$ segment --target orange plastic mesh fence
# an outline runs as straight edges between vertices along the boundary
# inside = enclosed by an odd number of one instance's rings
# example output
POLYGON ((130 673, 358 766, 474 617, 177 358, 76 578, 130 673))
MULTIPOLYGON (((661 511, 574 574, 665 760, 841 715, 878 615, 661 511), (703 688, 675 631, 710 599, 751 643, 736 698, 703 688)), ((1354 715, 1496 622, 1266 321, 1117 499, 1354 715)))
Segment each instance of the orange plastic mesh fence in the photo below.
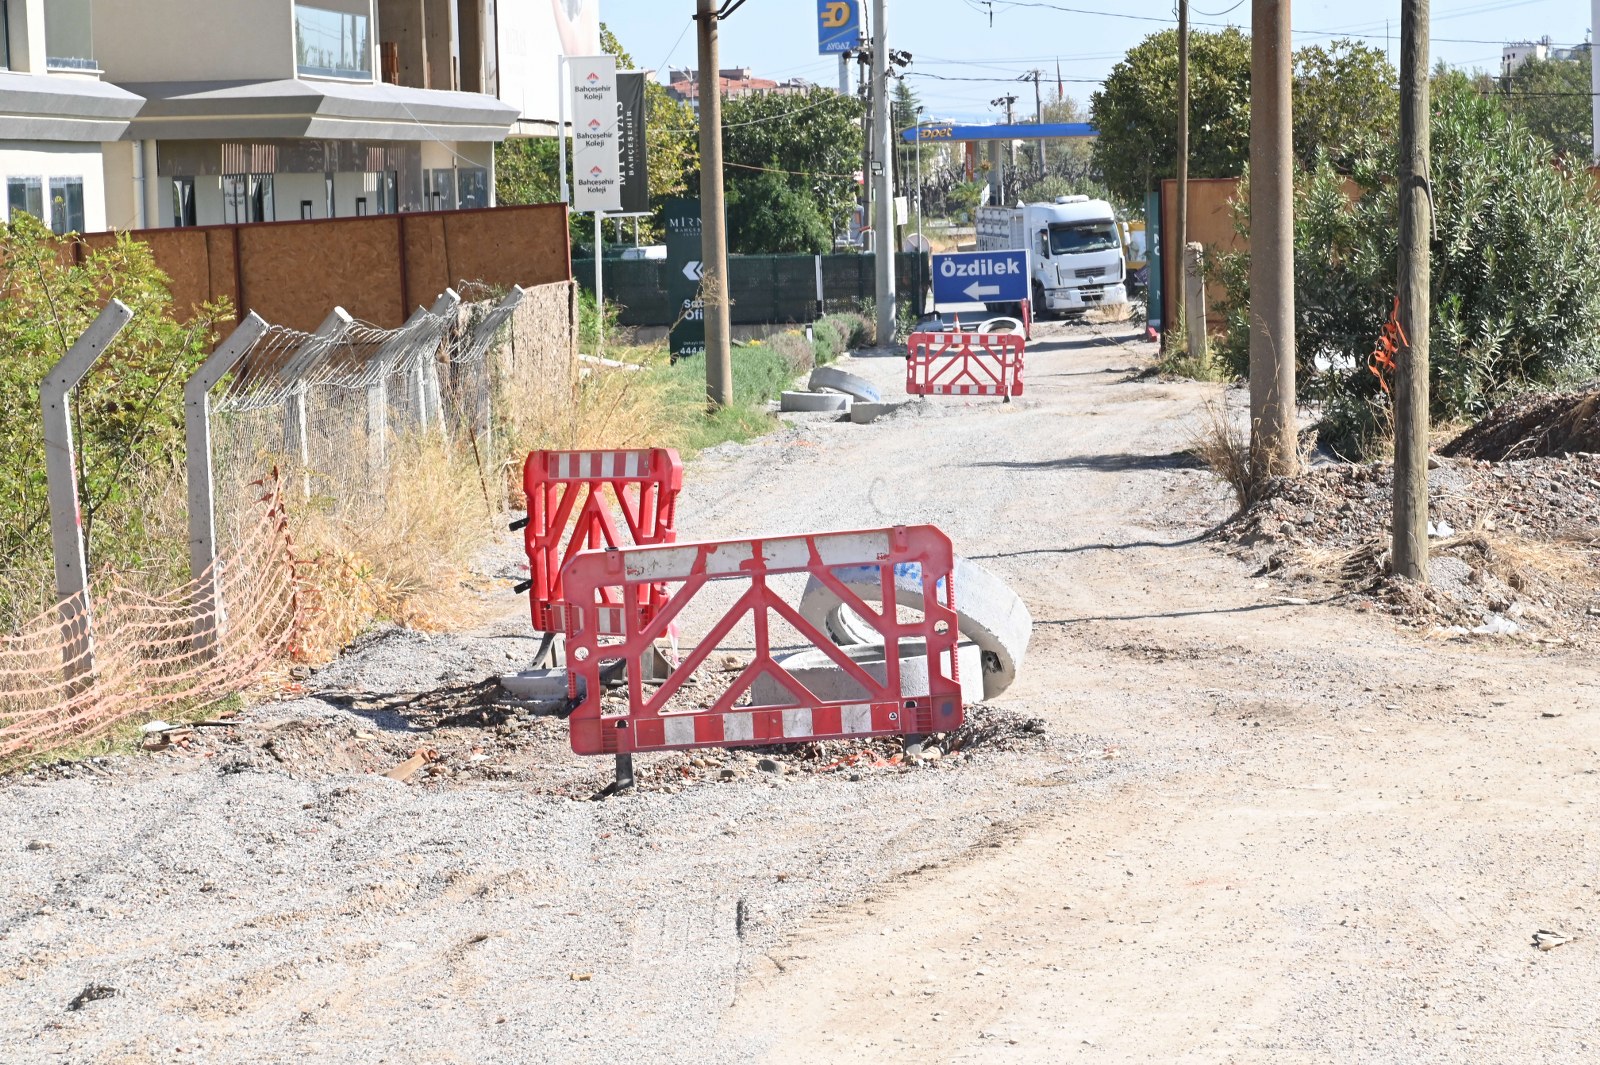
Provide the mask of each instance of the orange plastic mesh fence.
POLYGON ((279 495, 275 488, 262 498, 260 517, 231 554, 218 559, 214 572, 162 596, 148 596, 109 573, 92 584, 93 672, 67 668, 90 656, 86 648, 75 663, 66 660, 71 641, 61 622, 67 602, 0 637, 0 761, 99 736, 119 723, 170 714, 211 703, 249 686, 273 662, 290 652, 303 617, 293 549, 279 495), (214 641, 196 634, 215 632, 214 641), (213 577, 218 595, 210 595, 213 577))

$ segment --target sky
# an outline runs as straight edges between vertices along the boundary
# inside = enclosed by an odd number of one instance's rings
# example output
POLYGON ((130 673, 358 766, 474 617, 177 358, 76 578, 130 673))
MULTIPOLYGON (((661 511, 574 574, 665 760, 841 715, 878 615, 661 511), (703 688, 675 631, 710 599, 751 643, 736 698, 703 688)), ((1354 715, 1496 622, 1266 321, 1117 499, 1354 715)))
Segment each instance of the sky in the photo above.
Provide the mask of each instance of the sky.
MULTIPOLYGON (((1045 69, 1048 99, 1053 99, 1058 60, 1066 94, 1084 103, 1127 50, 1149 34, 1176 25, 1175 4, 1161 0, 1032 0, 889 0, 890 46, 913 53, 909 82, 922 99, 931 119, 992 121, 1002 113, 989 102, 1012 91, 1032 109, 1032 85, 1019 86, 1015 79, 1033 69, 1045 69)), ((1432 5, 1432 59, 1469 69, 1499 70, 1501 44, 1549 36, 1559 46, 1586 41, 1590 5, 1572 0, 1439 0, 1432 5)), ((817 0, 748 0, 720 26, 721 67, 750 67, 757 76, 780 79, 798 76, 825 85, 838 85, 838 60, 817 54, 817 0)), ((696 66, 696 42, 691 23, 695 0, 601 0, 600 15, 641 67, 659 70, 696 66)), ((1398 65, 1399 1, 1392 0, 1307 0, 1292 7, 1295 46, 1349 36, 1388 50, 1398 65)), ((1232 24, 1248 32, 1251 0, 1191 0, 1191 22, 1196 29, 1232 24)), ((870 12, 873 0, 857 0, 870 12)))

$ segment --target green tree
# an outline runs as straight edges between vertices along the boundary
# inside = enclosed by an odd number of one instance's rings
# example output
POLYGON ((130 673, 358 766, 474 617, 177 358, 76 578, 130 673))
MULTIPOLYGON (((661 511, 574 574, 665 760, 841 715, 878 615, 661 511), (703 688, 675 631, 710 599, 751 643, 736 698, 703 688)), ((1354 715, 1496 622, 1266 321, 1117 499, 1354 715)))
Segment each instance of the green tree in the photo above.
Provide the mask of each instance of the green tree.
POLYGON ((751 95, 727 100, 723 109, 725 177, 729 204, 730 251, 753 254, 803 251, 819 254, 831 250, 833 234, 843 229, 854 206, 862 147, 861 119, 863 110, 860 101, 820 87, 802 95, 751 95), (764 210, 756 207, 762 195, 774 198, 764 210), (741 223, 747 219, 760 221, 746 232, 741 223))
MULTIPOLYGON (((1433 76, 1432 169, 1438 230, 1432 246, 1430 397, 1435 418, 1475 417, 1509 393, 1532 386, 1561 386, 1600 373, 1600 213, 1587 172, 1569 173, 1550 165, 1547 146, 1464 73, 1446 71, 1433 76)), ((1325 158, 1298 179, 1295 225, 1296 324, 1302 398, 1321 406, 1325 441, 1342 450, 1360 451, 1382 442, 1388 402, 1367 358, 1395 299, 1397 247, 1397 145, 1391 140, 1372 146, 1343 174, 1325 158)), ((1248 364, 1248 254, 1225 256, 1221 269, 1230 296, 1225 310, 1230 327, 1223 354, 1238 373, 1248 364)))
MULTIPOLYGON (((1172 28, 1149 36, 1129 51, 1090 100, 1091 117, 1098 131, 1092 158, 1112 194, 1123 203, 1138 204, 1159 179, 1175 177, 1177 124, 1177 32, 1172 28)), ((1248 160, 1249 125, 1250 41, 1241 31, 1231 27, 1218 32, 1192 31, 1190 41, 1190 175, 1196 177, 1226 177, 1241 174, 1248 160)))
POLYGON ((1501 85, 1501 93, 1508 110, 1522 121, 1529 130, 1549 142, 1556 154, 1586 163, 1592 156, 1592 109, 1591 82, 1592 57, 1589 50, 1584 50, 1571 60, 1530 60, 1522 64, 1501 85))
POLYGON ((1396 135, 1399 103, 1397 73, 1381 50, 1342 38, 1326 45, 1309 45, 1295 52, 1293 67, 1293 143, 1295 154, 1303 166, 1311 167, 1322 152, 1337 165, 1348 166, 1350 161, 1396 135))

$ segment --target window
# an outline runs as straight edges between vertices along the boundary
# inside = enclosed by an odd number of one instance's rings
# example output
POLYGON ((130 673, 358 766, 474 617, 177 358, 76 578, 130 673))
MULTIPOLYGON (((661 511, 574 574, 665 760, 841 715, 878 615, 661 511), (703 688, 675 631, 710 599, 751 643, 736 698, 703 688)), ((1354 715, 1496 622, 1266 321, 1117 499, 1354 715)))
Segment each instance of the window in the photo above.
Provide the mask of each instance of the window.
POLYGON ((46 65, 48 69, 73 70, 97 70, 97 65, 93 57, 91 0, 44 0, 46 65))
POLYGON ((459 206, 463 209, 489 207, 488 191, 488 170, 484 168, 464 168, 458 173, 459 191, 459 206))
POLYGON ((43 183, 40 177, 10 177, 7 183, 7 201, 10 221, 15 221, 19 214, 30 214, 42 222, 45 218, 43 196, 43 183))
POLYGON ((175 226, 193 226, 197 224, 197 217, 195 195, 195 183, 193 177, 175 177, 172 184, 173 202, 173 217, 175 226))
POLYGON ((425 198, 424 209, 430 211, 453 210, 456 206, 455 173, 454 169, 432 169, 425 172, 425 198))
POLYGON ((295 21, 298 70, 301 75, 371 81, 372 72, 371 49, 368 15, 331 11, 296 3, 295 21))
POLYGON ((84 195, 83 179, 79 177, 52 178, 49 183, 51 212, 50 223, 52 231, 58 235, 83 232, 85 228, 84 195))
POLYGON ((270 221, 275 220, 275 209, 273 191, 273 176, 269 174, 249 174, 245 175, 225 175, 222 180, 224 204, 224 221, 228 223, 244 223, 270 221))
POLYGON ((1109 222, 1095 222, 1070 225, 1054 225, 1050 227, 1051 254, 1055 255, 1072 254, 1109 250, 1118 247, 1120 243, 1115 225, 1109 222))

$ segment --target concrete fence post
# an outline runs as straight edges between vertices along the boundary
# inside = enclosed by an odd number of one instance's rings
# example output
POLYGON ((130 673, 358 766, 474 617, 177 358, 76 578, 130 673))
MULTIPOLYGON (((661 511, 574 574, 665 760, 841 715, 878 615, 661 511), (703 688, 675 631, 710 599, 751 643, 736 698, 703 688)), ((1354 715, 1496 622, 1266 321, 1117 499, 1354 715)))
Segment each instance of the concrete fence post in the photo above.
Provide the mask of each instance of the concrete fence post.
POLYGON ((57 590, 63 629, 63 669, 69 682, 92 676, 95 669, 92 616, 78 496, 77 475, 69 392, 78 385, 93 364, 134 316, 130 308, 113 298, 62 359, 54 365, 39 386, 46 453, 47 490, 57 590))
POLYGON ((370 480, 375 481, 380 478, 387 467, 388 401, 387 377, 381 376, 366 389, 366 411, 367 471, 370 480))
POLYGON ((447 288, 434 303, 430 313, 443 320, 443 325, 436 339, 430 346, 421 365, 418 380, 419 409, 423 411, 420 428, 426 433, 429 410, 437 421, 441 438, 448 437, 448 428, 443 414, 439 367, 438 349, 448 338, 457 325, 461 298, 452 288, 447 288))
POLYGON ((199 587, 194 606, 193 638, 198 649, 214 649, 224 628, 224 610, 217 561, 212 450, 209 416, 211 391, 267 331, 267 323, 252 310, 225 341, 196 370, 184 385, 190 577, 199 587))
POLYGON ((1189 355, 1192 360, 1203 365, 1209 362, 1209 348, 1207 332, 1207 304, 1202 269, 1204 246, 1198 242, 1191 242, 1186 245, 1183 260, 1186 335, 1189 355))
POLYGON ((341 307, 336 306, 317 331, 305 340, 279 371, 280 382, 293 389, 286 400, 284 420, 284 452, 301 463, 302 498, 309 498, 311 493, 310 477, 309 432, 307 413, 306 387, 303 378, 349 330, 353 323, 351 316, 341 307))

